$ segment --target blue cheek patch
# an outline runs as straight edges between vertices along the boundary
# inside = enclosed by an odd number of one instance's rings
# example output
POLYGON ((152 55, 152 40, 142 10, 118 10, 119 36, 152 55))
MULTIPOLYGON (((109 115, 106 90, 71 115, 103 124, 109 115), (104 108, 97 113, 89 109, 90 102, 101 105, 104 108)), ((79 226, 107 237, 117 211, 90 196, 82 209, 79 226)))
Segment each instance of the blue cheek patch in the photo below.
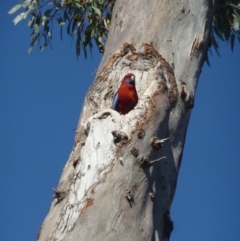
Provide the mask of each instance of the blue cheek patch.
POLYGON ((135 82, 134 82, 129 78, 124 82, 127 84, 129 84, 135 86, 135 82))
POLYGON ((126 82, 127 84, 131 84, 131 79, 127 79, 126 82))
POLYGON ((118 93, 116 93, 113 100, 111 108, 114 110, 116 110, 118 102, 118 93))

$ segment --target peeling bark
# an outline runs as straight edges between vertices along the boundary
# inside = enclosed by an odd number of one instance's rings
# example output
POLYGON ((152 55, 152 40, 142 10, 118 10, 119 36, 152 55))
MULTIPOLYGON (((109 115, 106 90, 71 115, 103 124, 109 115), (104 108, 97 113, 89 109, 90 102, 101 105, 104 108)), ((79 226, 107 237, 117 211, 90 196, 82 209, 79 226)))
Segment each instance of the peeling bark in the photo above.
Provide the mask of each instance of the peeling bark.
POLYGON ((154 0, 123 1, 118 0, 114 8, 111 29, 104 55, 95 80, 86 97, 76 134, 75 143, 62 175, 49 212, 41 228, 38 239, 42 241, 103 240, 154 240, 165 240, 172 228, 169 213, 176 187, 178 174, 181 162, 187 128, 193 103, 198 79, 208 46, 208 33, 211 22, 213 7, 211 1, 203 0, 196 1, 154 0), (129 72, 133 73, 136 77, 136 87, 139 98, 137 106, 126 115, 122 115, 109 108, 123 76, 129 72))

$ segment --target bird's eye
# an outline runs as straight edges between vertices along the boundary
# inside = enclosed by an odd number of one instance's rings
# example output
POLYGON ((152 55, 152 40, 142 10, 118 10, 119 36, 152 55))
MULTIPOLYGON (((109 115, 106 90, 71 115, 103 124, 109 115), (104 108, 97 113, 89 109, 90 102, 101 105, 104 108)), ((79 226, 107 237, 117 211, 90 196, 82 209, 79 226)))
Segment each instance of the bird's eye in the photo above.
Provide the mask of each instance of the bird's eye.
POLYGON ((133 80, 135 80, 135 76, 133 75, 131 76, 131 80, 135 81, 133 80))

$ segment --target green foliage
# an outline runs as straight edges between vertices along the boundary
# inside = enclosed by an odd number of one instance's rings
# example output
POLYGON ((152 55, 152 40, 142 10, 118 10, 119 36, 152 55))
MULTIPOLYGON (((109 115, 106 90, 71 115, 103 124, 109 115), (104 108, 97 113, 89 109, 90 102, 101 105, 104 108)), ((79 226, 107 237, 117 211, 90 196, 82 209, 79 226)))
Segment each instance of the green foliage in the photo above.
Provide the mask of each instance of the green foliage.
MULTIPOLYGON (((94 40, 100 52, 104 53, 104 47, 108 34, 113 6, 116 0, 25 0, 24 2, 13 7, 9 12, 10 15, 21 9, 25 10, 13 19, 15 25, 20 21, 29 17, 28 27, 32 28, 31 37, 31 41, 28 52, 32 50, 37 42, 40 46, 40 50, 43 51, 46 47, 51 45, 53 26, 56 22, 60 27, 60 34, 61 40, 63 35, 63 29, 66 25, 66 31, 69 36, 76 38, 76 52, 77 58, 80 54, 82 48, 83 49, 85 57, 87 57, 87 48, 89 48, 91 53, 93 45, 92 41, 94 40)), ((213 16, 210 46, 214 48, 219 56, 219 48, 218 41, 221 40, 230 42, 231 49, 233 50, 236 38, 240 43, 240 32, 239 28, 240 14, 240 0, 215 0, 216 2, 214 14, 213 16)), ((206 62, 209 63, 207 55, 206 62)))
MULTIPOLYGON (((230 42, 231 50, 233 51, 236 38, 240 43, 240 32, 239 28, 240 16, 240 0, 233 0, 229 1, 225 0, 216 0, 216 4, 214 13, 213 17, 212 28, 210 39, 210 46, 214 48, 218 55, 219 55, 219 47, 218 40, 230 42)), ((209 61, 207 56, 206 62, 209 64, 209 61)))
POLYGON ((62 40, 63 27, 66 26, 67 34, 72 37, 76 37, 76 52, 77 58, 80 54, 80 50, 83 49, 85 57, 87 57, 87 47, 89 47, 91 53, 93 45, 91 40, 95 41, 101 54, 104 50, 104 44, 107 38, 110 25, 112 10, 115 0, 25 0, 24 2, 13 7, 8 13, 12 14, 21 9, 25 10, 13 19, 15 25, 23 19, 29 18, 28 27, 32 28, 31 37, 31 42, 28 50, 29 54, 36 44, 37 42, 40 46, 40 50, 43 51, 46 47, 51 45, 53 26, 56 22, 60 27, 60 36, 62 40))

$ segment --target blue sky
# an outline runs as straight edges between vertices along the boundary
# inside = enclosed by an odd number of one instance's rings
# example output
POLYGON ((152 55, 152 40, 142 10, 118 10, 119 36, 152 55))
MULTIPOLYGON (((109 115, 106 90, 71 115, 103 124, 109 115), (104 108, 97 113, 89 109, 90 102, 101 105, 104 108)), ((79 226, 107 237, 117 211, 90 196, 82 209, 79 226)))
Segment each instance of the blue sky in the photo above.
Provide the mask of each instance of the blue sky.
MULTIPOLYGON (((58 27, 54 29, 53 51, 47 49, 41 53, 37 46, 29 56, 27 51, 30 40, 30 31, 27 27, 27 21, 20 22, 16 27, 12 24, 13 17, 7 14, 8 10, 17 2, 14 0, 0 2, 1 29, 0 46, 1 59, 0 66, 0 166, 1 173, 0 178, 1 197, 0 202, 0 241, 31 241, 36 239, 37 232, 49 209, 52 198, 52 188, 57 186, 61 173, 71 151, 74 139, 74 129, 76 128, 85 95, 94 78, 93 72, 98 68, 101 57, 95 50, 92 58, 86 60, 82 57, 76 61, 74 43, 66 35, 63 42, 60 41, 58 27)), ((171 214, 175 227, 170 241, 240 240, 240 139, 240 105, 240 81, 239 74, 240 64, 239 60, 240 46, 237 46, 234 53, 231 52, 229 44, 221 44, 221 59, 214 53, 210 59, 212 67, 204 66, 199 82, 195 104, 190 121, 176 193, 172 207, 171 214)))

